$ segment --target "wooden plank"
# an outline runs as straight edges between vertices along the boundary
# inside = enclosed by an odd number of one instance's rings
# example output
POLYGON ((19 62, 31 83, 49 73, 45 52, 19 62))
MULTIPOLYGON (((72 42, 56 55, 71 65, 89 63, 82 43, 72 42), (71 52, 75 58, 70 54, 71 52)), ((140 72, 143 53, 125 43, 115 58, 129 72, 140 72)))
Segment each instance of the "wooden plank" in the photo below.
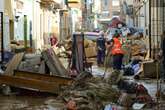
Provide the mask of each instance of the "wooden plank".
POLYGON ((47 50, 43 52, 42 51, 42 55, 44 59, 44 60, 46 63, 48 67, 52 73, 52 75, 67 76, 68 76, 68 72, 62 64, 58 57, 52 48, 47 50))
POLYGON ((73 83, 74 80, 71 78, 65 77, 53 76, 55 75, 51 76, 47 74, 43 74, 30 72, 21 71, 15 70, 14 72, 14 76, 19 77, 25 78, 29 78, 39 80, 50 82, 56 83, 60 85, 68 85, 72 83, 73 83))
POLYGON ((4 73, 6 75, 11 75, 9 76, 13 75, 15 68, 16 70, 21 61, 24 55, 24 53, 19 53, 15 55, 8 64, 7 67, 7 68, 4 73))
POLYGON ((0 75, 0 83, 1 85, 4 84, 14 87, 22 88, 25 89, 38 91, 42 92, 55 93, 57 94, 59 92, 60 86, 60 85, 54 82, 49 82, 45 80, 46 81, 40 80, 31 79, 20 77, 12 76, 4 75, 0 75))

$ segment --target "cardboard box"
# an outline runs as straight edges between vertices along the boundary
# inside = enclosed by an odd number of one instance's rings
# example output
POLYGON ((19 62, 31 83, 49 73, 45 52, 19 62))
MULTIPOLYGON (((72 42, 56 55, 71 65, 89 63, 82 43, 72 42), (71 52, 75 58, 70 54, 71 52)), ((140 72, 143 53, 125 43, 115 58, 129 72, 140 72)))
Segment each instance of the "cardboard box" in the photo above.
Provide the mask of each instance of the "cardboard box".
POLYGON ((141 76, 147 78, 156 78, 157 77, 157 73, 158 71, 158 75, 159 77, 160 69, 159 71, 160 64, 156 65, 158 64, 152 60, 150 61, 146 61, 142 63, 143 72, 142 72, 141 76))
POLYGON ((98 56, 97 55, 96 48, 94 47, 87 47, 89 48, 85 48, 85 53, 87 58, 94 57, 98 56))

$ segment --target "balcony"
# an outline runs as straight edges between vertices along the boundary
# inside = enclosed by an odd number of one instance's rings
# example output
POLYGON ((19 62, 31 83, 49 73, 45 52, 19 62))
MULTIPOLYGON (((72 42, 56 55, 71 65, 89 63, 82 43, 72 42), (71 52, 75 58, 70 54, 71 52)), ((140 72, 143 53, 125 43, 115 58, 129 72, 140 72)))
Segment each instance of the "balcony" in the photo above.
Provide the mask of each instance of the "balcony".
POLYGON ((44 8, 49 8, 47 9, 54 10, 52 9, 56 8, 54 9, 61 8, 60 4, 55 1, 57 0, 41 0, 40 2, 40 6, 44 8))

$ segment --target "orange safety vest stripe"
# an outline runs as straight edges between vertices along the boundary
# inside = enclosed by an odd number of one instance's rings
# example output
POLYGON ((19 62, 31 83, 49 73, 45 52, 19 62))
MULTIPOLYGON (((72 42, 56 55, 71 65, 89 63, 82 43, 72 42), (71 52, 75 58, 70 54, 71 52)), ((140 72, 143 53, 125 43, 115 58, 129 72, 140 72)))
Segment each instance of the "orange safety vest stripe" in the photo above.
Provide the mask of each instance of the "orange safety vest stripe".
POLYGON ((120 54, 124 54, 123 50, 122 49, 122 45, 119 40, 118 38, 113 38, 114 42, 114 44, 112 48, 112 55, 120 54))

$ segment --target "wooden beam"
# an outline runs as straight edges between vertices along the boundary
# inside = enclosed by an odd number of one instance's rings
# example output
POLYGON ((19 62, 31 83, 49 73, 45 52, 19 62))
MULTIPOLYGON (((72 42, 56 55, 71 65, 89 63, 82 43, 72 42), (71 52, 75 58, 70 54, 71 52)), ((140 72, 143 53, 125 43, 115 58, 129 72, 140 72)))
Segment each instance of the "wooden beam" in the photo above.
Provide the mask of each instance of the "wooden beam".
POLYGON ((19 67, 18 66, 22 60, 24 55, 24 53, 17 53, 19 54, 15 54, 13 58, 11 60, 7 65, 7 68, 4 73, 6 75, 11 75, 9 76, 13 75, 14 71, 15 70, 19 67))
POLYGON ((13 87, 21 88, 31 90, 43 92, 53 93, 58 94, 61 87, 63 86, 67 86, 71 85, 74 81, 73 79, 64 77, 54 76, 47 75, 43 74, 28 72, 19 71, 15 70, 14 72, 14 76, 4 75, 0 75, 0 83, 1 85, 5 84, 13 87))
POLYGON ((69 71, 65 69, 65 68, 62 63, 59 59, 58 57, 52 48, 50 49, 49 49, 45 51, 42 52, 42 56, 48 67, 52 73, 52 75, 64 76, 64 77, 68 76, 69 71))
POLYGON ((0 75, 0 83, 1 85, 5 84, 11 86, 25 89, 38 91, 43 92, 53 93, 57 94, 58 93, 60 88, 58 84, 51 82, 47 82, 46 80, 44 81, 32 79, 25 78, 13 76, 4 75, 0 75))
POLYGON ((15 70, 14 72, 14 76, 22 78, 25 78, 30 79, 28 78, 33 79, 40 80, 49 82, 53 82, 61 85, 68 85, 72 83, 73 83, 74 80, 71 78, 65 77, 53 76, 55 75, 51 76, 47 74, 43 74, 31 72, 28 72, 15 70))

